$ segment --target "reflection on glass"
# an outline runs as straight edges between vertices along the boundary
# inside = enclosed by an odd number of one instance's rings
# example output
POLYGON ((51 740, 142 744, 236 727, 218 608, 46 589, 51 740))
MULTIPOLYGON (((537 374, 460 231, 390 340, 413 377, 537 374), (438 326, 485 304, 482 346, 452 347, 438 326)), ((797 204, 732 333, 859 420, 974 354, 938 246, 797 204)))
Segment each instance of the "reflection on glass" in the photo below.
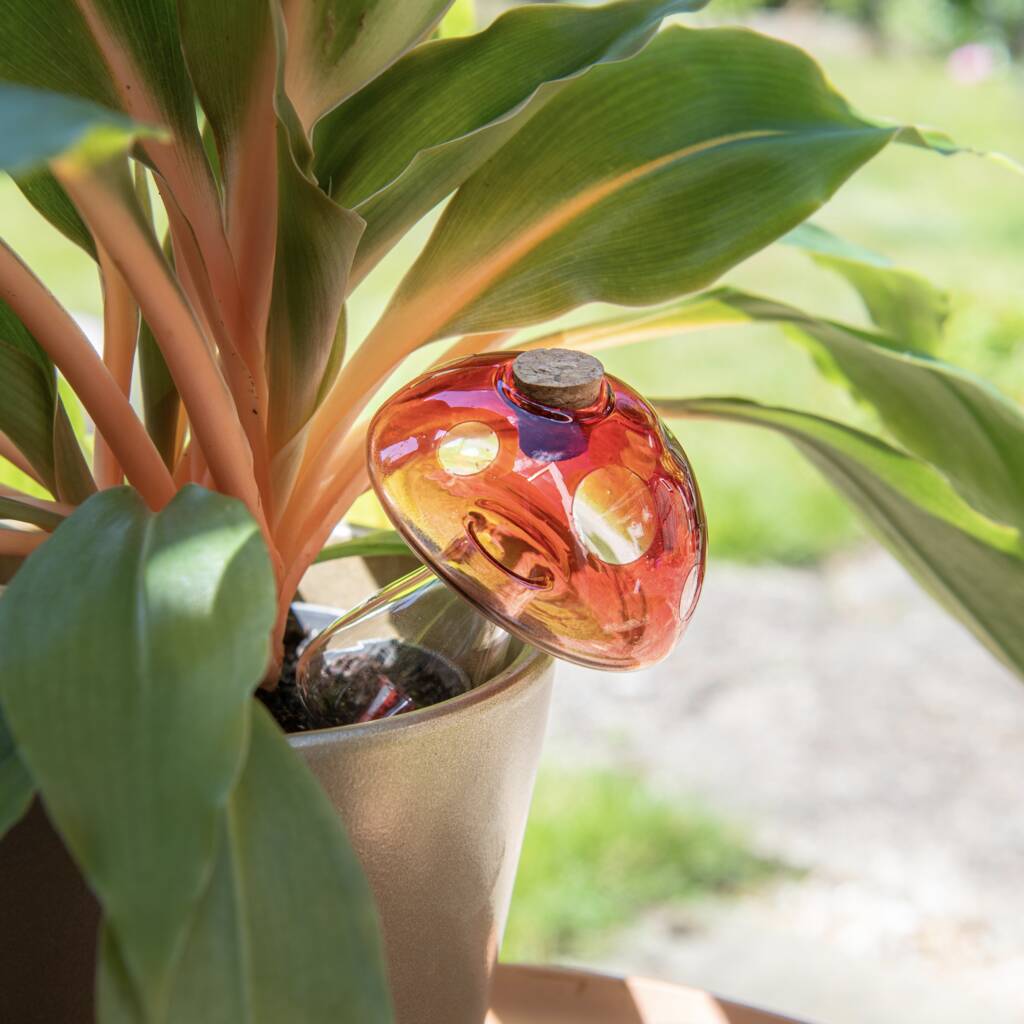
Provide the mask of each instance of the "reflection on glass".
POLYGON ((471 421, 457 424, 447 432, 439 444, 437 454, 438 460, 443 469, 456 476, 470 476, 479 473, 488 467, 497 457, 499 450, 499 440, 494 431, 484 424, 476 421, 471 421))
POLYGON ((687 577, 684 584, 680 602, 679 614, 682 621, 687 622, 695 609, 700 588, 701 576, 701 565, 694 565, 687 577))
POLYGON ((635 473, 621 466, 608 466, 592 471, 580 482, 573 499, 572 514, 575 531, 580 540, 593 555, 608 564, 623 565, 636 561, 647 551, 655 535, 656 523, 654 504, 648 487, 635 473))

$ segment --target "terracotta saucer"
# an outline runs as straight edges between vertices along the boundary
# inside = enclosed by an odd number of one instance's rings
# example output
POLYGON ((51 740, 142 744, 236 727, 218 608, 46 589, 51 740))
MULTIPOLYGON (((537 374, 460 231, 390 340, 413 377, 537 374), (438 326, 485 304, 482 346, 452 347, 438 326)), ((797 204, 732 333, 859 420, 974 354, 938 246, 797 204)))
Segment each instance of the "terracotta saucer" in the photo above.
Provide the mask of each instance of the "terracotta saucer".
POLYGON ((485 1024, 802 1024, 794 1019, 736 1004, 695 989, 641 978, 621 978, 575 970, 517 965, 499 965, 493 986, 491 1009, 485 1024))

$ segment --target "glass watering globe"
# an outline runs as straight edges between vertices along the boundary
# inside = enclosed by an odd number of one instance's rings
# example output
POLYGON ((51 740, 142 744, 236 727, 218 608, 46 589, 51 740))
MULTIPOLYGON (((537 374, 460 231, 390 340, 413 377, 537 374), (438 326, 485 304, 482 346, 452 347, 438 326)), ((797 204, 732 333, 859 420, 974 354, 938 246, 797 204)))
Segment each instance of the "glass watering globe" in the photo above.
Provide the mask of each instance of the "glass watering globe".
POLYGON ((486 681, 508 664, 525 642, 564 660, 603 670, 634 670, 666 658, 684 632, 699 598, 705 566, 706 526, 698 489, 686 454, 648 403, 588 355, 566 350, 540 349, 472 356, 427 373, 400 390, 382 406, 369 426, 367 454, 371 483, 391 521, 424 565, 340 618, 311 641, 297 664, 298 694, 317 718, 339 724, 383 718, 454 696, 486 681))

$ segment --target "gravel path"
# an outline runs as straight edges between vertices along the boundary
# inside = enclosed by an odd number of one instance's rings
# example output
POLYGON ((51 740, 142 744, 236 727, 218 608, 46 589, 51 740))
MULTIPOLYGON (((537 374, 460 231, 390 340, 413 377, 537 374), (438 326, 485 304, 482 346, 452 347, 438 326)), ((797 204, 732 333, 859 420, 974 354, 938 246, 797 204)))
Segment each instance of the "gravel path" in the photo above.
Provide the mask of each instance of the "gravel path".
POLYGON ((639 769, 664 792, 695 797, 748 826, 760 848, 806 870, 804 877, 728 904, 690 909, 661 908, 617 939, 603 966, 677 979, 831 1024, 1024 1023, 1024 809, 1024 689, 961 628, 926 599, 897 564, 881 552, 861 552, 810 570, 714 565, 691 631, 672 659, 651 671, 617 677, 566 666, 560 670, 547 752, 555 763, 613 763, 639 769))

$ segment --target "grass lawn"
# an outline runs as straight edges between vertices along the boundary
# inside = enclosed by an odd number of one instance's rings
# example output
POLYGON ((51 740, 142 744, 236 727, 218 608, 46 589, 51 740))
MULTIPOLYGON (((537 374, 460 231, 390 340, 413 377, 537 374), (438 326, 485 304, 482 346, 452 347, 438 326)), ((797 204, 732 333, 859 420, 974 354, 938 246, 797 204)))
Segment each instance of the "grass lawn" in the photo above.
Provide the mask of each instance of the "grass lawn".
POLYGON ((676 806, 651 793, 637 778, 607 773, 569 775, 549 769, 539 779, 529 821, 501 958, 507 961, 547 962, 554 959, 588 954, 615 927, 628 923, 638 912, 655 905, 731 893, 791 870, 755 854, 741 833, 706 810, 676 806))
MULTIPOLYGON (((956 291, 944 355, 995 380, 1018 399, 1024 396, 1024 304, 1018 290, 1024 221, 1024 180, 989 162, 967 156, 945 159, 900 147, 890 151, 860 173, 818 217, 820 224, 878 251, 956 291)), ((676 431, 695 463, 707 506, 713 553, 743 560, 808 561, 857 539, 861 533, 844 506, 782 440, 733 425, 684 423, 676 431)), ((857 420, 859 412, 845 394, 819 377, 807 356, 772 329, 714 331, 603 354, 608 368, 651 395, 737 394, 857 420)), ((834 81, 860 109, 882 116, 928 123, 944 128, 964 144, 1005 151, 1024 161, 1024 124, 1021 81, 1008 72, 979 86, 965 87, 948 79, 941 61, 897 55, 884 58, 820 53, 834 81)), ((99 291, 92 263, 38 218, 7 180, 0 181, 4 235, 75 312, 99 313, 99 291)), ((815 269, 800 253, 778 247, 758 256, 731 274, 729 280, 830 315, 863 320, 858 303, 844 285, 815 269)), ((426 225, 370 277, 354 296, 351 313, 352 336, 360 337, 383 306, 402 269, 426 234, 426 225)))

